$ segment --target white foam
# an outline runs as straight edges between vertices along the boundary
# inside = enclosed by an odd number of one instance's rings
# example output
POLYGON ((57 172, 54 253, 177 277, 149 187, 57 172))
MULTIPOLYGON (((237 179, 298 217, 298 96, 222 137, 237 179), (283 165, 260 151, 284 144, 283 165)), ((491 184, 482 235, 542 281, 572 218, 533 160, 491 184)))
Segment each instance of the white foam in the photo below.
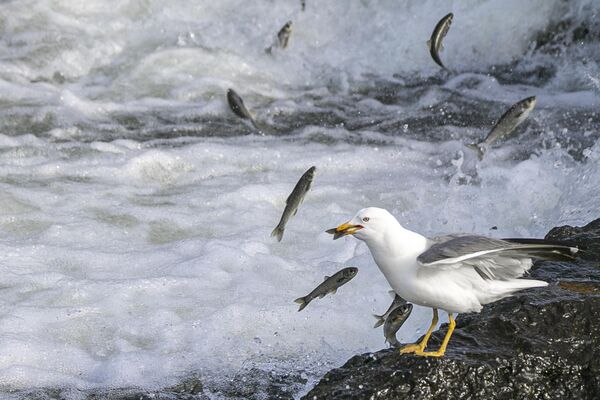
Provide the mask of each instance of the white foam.
MULTIPOLYGON (((227 0, 214 4, 207 2, 196 7, 182 2, 130 4, 112 8, 95 1, 88 2, 91 6, 74 9, 70 3, 36 2, 32 10, 28 2, 9 3, 6 12, 13 16, 6 29, 5 53, 14 54, 13 42, 23 43, 22 57, 6 58, 0 64, 0 96, 13 100, 17 98, 56 108, 76 121, 82 118, 101 118, 105 112, 133 109, 137 106, 168 98, 172 106, 196 101, 198 110, 214 114, 214 96, 222 94, 227 87, 241 88, 251 101, 255 93, 270 99, 288 100, 298 94, 296 88, 325 88, 346 93, 355 81, 367 80, 373 74, 391 79, 393 74, 430 76, 439 73, 439 68, 431 59, 425 45, 437 21, 448 12, 455 12, 454 22, 445 40, 444 62, 455 71, 485 71, 492 65, 505 64, 529 55, 528 51, 537 34, 565 15, 581 20, 597 11, 598 3, 582 1, 567 4, 557 1, 482 1, 455 2, 423 1, 418 6, 380 1, 348 4, 344 1, 332 1, 313 10, 300 12, 298 2, 258 2, 249 7, 241 0, 227 0), (294 22, 289 48, 273 57, 265 54, 264 49, 284 22, 290 19, 294 22), (57 41, 46 28, 50 20, 61 40, 57 41), (54 80, 57 73, 66 77, 66 83, 54 80)), ((596 67, 563 62, 549 87, 563 91, 590 90, 589 75, 599 73, 596 67)))

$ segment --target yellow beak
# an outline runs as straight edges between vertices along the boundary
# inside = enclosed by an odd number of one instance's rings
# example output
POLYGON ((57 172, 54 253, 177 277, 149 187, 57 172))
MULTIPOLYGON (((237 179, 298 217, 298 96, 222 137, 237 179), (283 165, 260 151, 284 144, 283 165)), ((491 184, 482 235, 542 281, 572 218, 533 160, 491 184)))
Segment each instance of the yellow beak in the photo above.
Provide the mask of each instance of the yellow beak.
POLYGON ((355 225, 347 223, 345 223, 340 225, 336 228, 333 228, 326 231, 326 232, 334 235, 333 239, 335 240, 339 238, 347 235, 351 235, 358 231, 359 230, 365 228, 361 225, 355 225))

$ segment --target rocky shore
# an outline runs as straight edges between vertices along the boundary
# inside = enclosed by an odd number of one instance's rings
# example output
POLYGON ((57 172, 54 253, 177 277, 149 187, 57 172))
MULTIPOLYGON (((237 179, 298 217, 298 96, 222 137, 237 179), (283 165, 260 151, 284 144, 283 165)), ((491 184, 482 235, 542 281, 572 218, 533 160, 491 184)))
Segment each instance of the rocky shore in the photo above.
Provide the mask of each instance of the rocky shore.
MULTIPOLYGON (((457 321, 457 327, 445 357, 440 359, 398 354, 398 350, 390 349, 355 356, 344 365, 327 373, 303 399, 587 399, 600 399, 600 244, 600 218, 581 228, 565 226, 552 229, 545 238, 570 241, 583 249, 581 260, 576 263, 539 262, 534 267, 530 277, 550 282, 547 288, 526 291, 488 306, 479 314, 461 315, 457 321)), ((432 335, 430 346, 437 348, 446 331, 446 325, 432 335)))

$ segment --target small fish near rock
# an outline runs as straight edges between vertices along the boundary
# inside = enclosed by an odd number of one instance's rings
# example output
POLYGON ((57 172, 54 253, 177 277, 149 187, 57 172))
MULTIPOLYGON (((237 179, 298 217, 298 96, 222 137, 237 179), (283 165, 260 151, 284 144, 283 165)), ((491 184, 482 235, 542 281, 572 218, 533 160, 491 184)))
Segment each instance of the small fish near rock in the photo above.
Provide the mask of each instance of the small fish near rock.
POLYGON ((376 328, 384 324, 386 320, 392 312, 394 310, 400 306, 407 303, 402 297, 396 294, 392 291, 389 291, 394 294, 394 298, 392 302, 384 314, 380 315, 372 314, 377 320, 373 328, 376 328))
POLYGON ((392 311, 386 319, 384 325, 383 331, 387 342, 393 347, 400 347, 400 342, 397 340, 396 335, 397 332, 407 320, 411 313, 413 308, 413 305, 409 303, 406 303, 392 310, 392 311))

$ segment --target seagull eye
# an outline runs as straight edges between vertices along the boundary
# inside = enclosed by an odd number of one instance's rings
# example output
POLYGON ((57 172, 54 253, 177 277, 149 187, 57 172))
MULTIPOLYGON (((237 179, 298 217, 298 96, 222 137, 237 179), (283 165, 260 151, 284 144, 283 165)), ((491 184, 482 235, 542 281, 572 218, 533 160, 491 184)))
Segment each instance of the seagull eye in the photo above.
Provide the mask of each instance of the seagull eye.
POLYGON ((365 217, 363 218, 362 219, 363 222, 368 222, 370 218, 369 217, 365 217))

